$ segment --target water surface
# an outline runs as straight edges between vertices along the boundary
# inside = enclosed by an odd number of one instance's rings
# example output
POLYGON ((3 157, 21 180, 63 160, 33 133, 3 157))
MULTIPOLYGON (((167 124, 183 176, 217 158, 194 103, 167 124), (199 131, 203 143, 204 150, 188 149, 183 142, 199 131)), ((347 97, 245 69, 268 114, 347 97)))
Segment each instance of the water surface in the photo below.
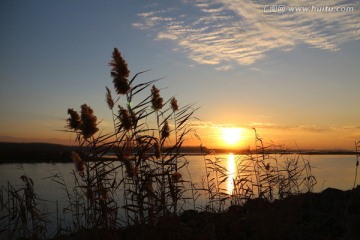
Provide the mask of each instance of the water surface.
MULTIPOLYGON (((64 190, 61 189, 59 184, 51 181, 49 177, 55 174, 62 174, 65 184, 70 191, 74 185, 73 180, 74 163, 58 163, 54 164, 48 163, 34 163, 30 164, 0 164, 0 185, 5 187, 8 181, 15 187, 22 187, 22 182, 20 176, 25 174, 34 180, 34 188, 40 199, 47 200, 43 202, 41 208, 45 211, 49 213, 49 217, 54 223, 57 209, 62 209, 66 207, 68 202, 64 190)), ((329 187, 337 188, 343 190, 347 190, 351 189, 354 183, 356 160, 355 155, 303 155, 303 158, 311 163, 312 167, 312 173, 316 178, 318 182, 314 189, 315 192, 319 192, 329 187)), ((183 170, 183 179, 192 181, 197 187, 201 188, 201 181, 206 175, 204 156, 187 156, 188 165, 183 170)), ((221 160, 221 164, 228 169, 228 179, 226 187, 230 193, 233 186, 232 180, 235 176, 235 166, 244 157, 231 154, 216 156, 221 160)), ((200 205, 204 203, 204 199, 200 196, 197 203, 200 205)), ((192 208, 193 206, 190 202, 185 208, 192 208)), ((283 157, 278 159, 281 161, 283 157)))

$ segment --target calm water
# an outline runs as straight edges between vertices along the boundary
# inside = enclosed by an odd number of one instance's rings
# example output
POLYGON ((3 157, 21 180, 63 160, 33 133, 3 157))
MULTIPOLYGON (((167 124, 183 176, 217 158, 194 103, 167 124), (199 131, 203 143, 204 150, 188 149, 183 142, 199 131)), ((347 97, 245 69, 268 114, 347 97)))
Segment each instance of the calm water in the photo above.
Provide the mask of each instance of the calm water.
MULTIPOLYGON (((61 209, 66 206, 67 201, 64 191, 60 189, 59 185, 53 182, 48 178, 53 174, 61 172, 69 189, 73 186, 72 173, 74 167, 74 163, 58 163, 55 165, 48 163, 37 163, 33 164, 0 164, 0 186, 6 185, 8 181, 14 186, 21 186, 20 176, 26 173, 26 175, 33 179, 35 191, 41 199, 48 200, 41 206, 50 214, 50 218, 55 218, 56 214, 56 201, 61 209)), ((352 188, 354 182, 356 158, 354 155, 305 155, 304 158, 311 162, 313 174, 316 178, 318 183, 315 187, 315 191, 318 192, 329 187, 337 188, 343 190, 348 190, 352 188)), ((205 164, 202 156, 188 156, 187 160, 189 163, 187 170, 183 171, 183 178, 187 180, 191 177, 192 182, 200 184, 201 178, 205 176, 205 164)), ((237 161, 241 160, 241 157, 229 154, 219 156, 222 160, 222 164, 228 168, 230 174, 237 161)), ((230 181, 226 184, 229 190, 232 186, 230 181)), ((199 199, 200 204, 203 200, 199 199)), ((356 184, 360 184, 359 180, 356 184)), ((233 176, 231 174, 229 178, 233 176)))
MULTIPOLYGON (((52 182, 48 177, 55 173, 61 172, 68 186, 71 187, 73 183, 72 172, 74 168, 74 164, 70 163, 56 163, 56 165, 48 163, 36 163, 32 164, 0 164, 0 185, 3 186, 9 181, 12 185, 16 186, 21 184, 20 176, 25 173, 34 180, 35 185, 35 189, 39 196, 44 198, 49 201, 57 200, 61 199, 63 192, 56 183, 52 182)), ((311 163, 313 174, 316 178, 318 183, 315 187, 315 191, 320 191, 329 187, 337 188, 343 190, 348 190, 352 188, 354 181, 356 159, 354 155, 304 155, 304 158, 311 163)), ((204 161, 202 156, 188 156, 187 159, 189 163, 188 167, 188 171, 191 175, 192 182, 200 183, 201 178, 205 176, 205 168, 204 161)), ((239 160, 238 156, 230 155, 219 155, 222 160, 222 164, 228 168, 230 172, 235 165, 235 162, 239 160)), ((184 178, 189 178, 189 175, 185 169, 183 172, 184 178)))

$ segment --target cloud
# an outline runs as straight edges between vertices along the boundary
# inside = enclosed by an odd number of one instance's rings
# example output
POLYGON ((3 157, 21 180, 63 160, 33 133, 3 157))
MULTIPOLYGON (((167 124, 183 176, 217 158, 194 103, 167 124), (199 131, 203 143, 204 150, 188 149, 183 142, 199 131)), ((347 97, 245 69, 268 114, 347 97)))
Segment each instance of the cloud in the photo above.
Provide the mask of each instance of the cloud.
POLYGON ((274 123, 264 122, 250 122, 248 126, 249 128, 262 129, 280 130, 291 131, 299 130, 303 132, 312 132, 316 133, 329 132, 339 132, 348 131, 352 132, 360 130, 360 126, 352 126, 348 125, 344 126, 322 126, 322 127, 314 125, 282 125, 274 123))
POLYGON ((227 126, 226 124, 216 124, 210 121, 203 121, 197 120, 199 121, 193 121, 191 122, 191 126, 195 128, 219 128, 227 126))
POLYGON ((296 131, 314 133, 319 133, 342 132, 346 131, 351 132, 355 132, 360 131, 360 126, 347 125, 341 126, 328 126, 306 125, 282 125, 277 123, 267 122, 249 122, 248 124, 238 125, 221 123, 217 123, 210 121, 201 121, 197 120, 191 122, 191 127, 198 129, 216 129, 233 127, 237 128, 238 127, 251 130, 252 129, 258 129, 258 130, 262 129, 282 131, 296 131))
POLYGON ((234 68, 230 65, 224 65, 222 66, 216 67, 215 69, 219 71, 228 71, 234 68))
POLYGON ((265 70, 264 72, 262 69, 254 67, 252 67, 248 69, 251 70, 251 71, 260 73, 265 74, 265 70))
POLYGON ((249 127, 254 128, 279 128, 279 125, 274 123, 264 122, 250 122, 249 125, 249 127))
POLYGON ((192 121, 191 123, 191 127, 198 129, 206 128, 207 129, 211 128, 216 129, 222 128, 239 127, 243 127, 245 126, 241 126, 232 124, 220 123, 216 123, 209 121, 202 121, 198 120, 196 121, 192 121))
POLYGON ((263 129, 282 130, 291 131, 298 130, 312 132, 321 132, 328 131, 332 128, 326 127, 328 128, 320 127, 319 127, 315 125, 297 125, 299 126, 280 125, 275 123, 263 122, 251 122, 250 124, 249 122, 249 127, 257 129, 263 129))
MULTIPOLYGON (((203 64, 229 66, 229 63, 236 63, 242 65, 249 65, 265 57, 270 50, 276 49, 284 51, 290 51, 299 44, 304 44, 310 47, 331 51, 337 51, 342 43, 360 39, 359 32, 360 13, 356 7, 355 1, 329 0, 320 1, 274 0, 270 3, 262 0, 197 0, 189 1, 183 1, 179 8, 164 9, 139 13, 140 21, 133 23, 133 27, 146 31, 154 32, 154 39, 160 40, 165 39, 171 40, 177 45, 176 50, 186 53, 189 58, 198 63, 203 64), (310 8, 314 6, 355 7, 353 11, 341 12, 317 11, 310 8), (266 10, 271 6, 285 6, 284 11, 272 12, 266 10), (297 12, 294 7, 309 7, 308 11, 298 8, 297 12)), ((220 66, 215 68, 219 70, 224 69, 220 66)), ((162 6, 157 4, 156 9, 162 6)))
POLYGON ((165 32, 166 33, 162 32, 159 32, 157 36, 157 39, 160 40, 165 39, 176 40, 177 38, 177 36, 175 35, 170 34, 165 32))

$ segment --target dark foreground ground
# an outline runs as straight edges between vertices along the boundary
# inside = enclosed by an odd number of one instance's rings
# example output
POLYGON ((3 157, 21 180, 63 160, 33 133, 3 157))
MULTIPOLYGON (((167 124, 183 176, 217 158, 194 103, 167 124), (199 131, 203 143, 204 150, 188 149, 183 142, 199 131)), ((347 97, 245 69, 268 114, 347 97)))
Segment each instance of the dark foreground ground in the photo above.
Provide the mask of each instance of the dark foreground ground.
POLYGON ((320 193, 308 193, 290 197, 270 203, 260 199, 250 200, 243 206, 232 206, 227 211, 220 213, 199 212, 194 210, 186 211, 179 216, 168 217, 160 220, 155 226, 143 225, 138 225, 118 230, 114 233, 94 231, 86 231, 67 236, 60 237, 60 239, 161 239, 178 240, 182 239, 211 240, 227 240, 288 239, 300 240, 317 239, 341 239, 356 240, 360 239, 360 186, 350 191, 345 191, 329 188, 320 193))

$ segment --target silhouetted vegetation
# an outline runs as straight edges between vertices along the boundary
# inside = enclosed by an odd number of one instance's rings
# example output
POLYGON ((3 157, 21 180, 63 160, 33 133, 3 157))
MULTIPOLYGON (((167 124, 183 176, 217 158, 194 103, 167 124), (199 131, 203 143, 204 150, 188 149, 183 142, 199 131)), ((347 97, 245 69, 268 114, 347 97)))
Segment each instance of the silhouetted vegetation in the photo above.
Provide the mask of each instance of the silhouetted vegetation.
MULTIPOLYGON (((53 239, 243 239, 357 239, 360 235, 360 188, 355 188, 358 162, 357 158, 354 189, 346 192, 329 188, 321 193, 312 193, 316 180, 312 173, 310 164, 301 154, 287 151, 277 146, 266 145, 254 129, 254 147, 241 150, 242 156, 236 163, 235 172, 229 180, 229 170, 222 163, 216 152, 200 146, 200 152, 203 156, 206 173, 200 184, 195 184, 183 174, 190 163, 184 153, 195 149, 182 146, 193 132, 191 121, 196 110, 192 105, 179 105, 176 98, 163 99, 156 85, 158 79, 136 84, 137 77, 145 72, 137 73, 129 80, 130 72, 120 52, 115 48, 110 62, 112 82, 116 95, 114 99, 111 89, 106 87, 105 100, 112 114, 113 132, 103 133, 98 127, 99 123, 93 109, 86 104, 81 105, 79 112, 69 107, 66 132, 76 134, 77 147, 38 144, 18 145, 5 143, 1 145, 1 153, 4 159, 15 159, 10 153, 18 146, 19 158, 34 159, 60 159, 70 157, 74 163, 73 177, 74 186, 69 188, 60 170, 49 177, 64 191, 68 206, 57 211, 57 231, 53 239), (224 184, 232 179, 233 188, 230 193, 224 184), (199 207, 197 201, 200 196, 205 197, 205 203, 199 207), (285 161, 279 161, 282 155, 286 155, 285 161)), ((25 174, 21 177, 24 185, 16 190, 10 183, 0 189, 0 236, 6 239, 46 239, 46 214, 38 208, 39 199, 35 193, 33 181, 25 174)))
POLYGON ((0 236, 4 239, 45 239, 47 230, 47 221, 46 214, 41 211, 38 206, 40 200, 34 190, 34 183, 31 178, 28 177, 22 174, 21 179, 23 183, 23 187, 16 188, 9 183, 7 186, 2 186, 0 190, 0 205, 1 209, 0 214, 0 227, 1 225, 0 233, 6 233, 0 236))

